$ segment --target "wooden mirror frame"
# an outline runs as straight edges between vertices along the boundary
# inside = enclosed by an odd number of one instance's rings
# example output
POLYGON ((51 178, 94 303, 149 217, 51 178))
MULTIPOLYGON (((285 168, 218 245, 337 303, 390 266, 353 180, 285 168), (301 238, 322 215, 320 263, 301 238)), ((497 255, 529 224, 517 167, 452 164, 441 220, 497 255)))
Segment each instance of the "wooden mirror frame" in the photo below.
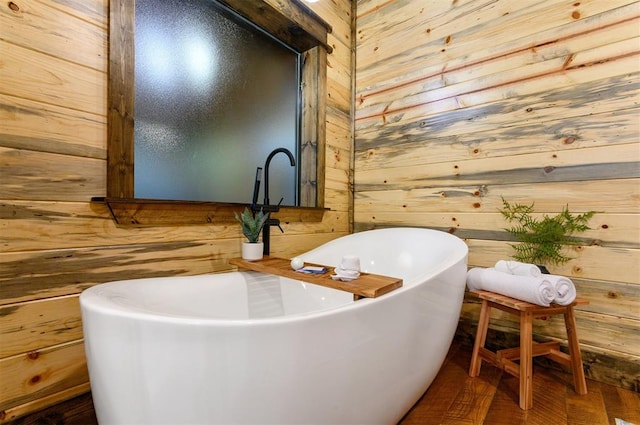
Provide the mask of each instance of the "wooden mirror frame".
MULTIPOLYGON (((110 9, 107 174, 107 198, 93 198, 97 201, 106 202, 115 221, 124 225, 168 225, 229 222, 234 220, 233 212, 241 210, 244 204, 215 202, 179 201, 139 199, 134 197, 134 85, 135 0, 110 0, 110 9)), ((326 80, 327 54, 333 51, 327 43, 327 34, 331 32, 331 27, 299 0, 217 0, 262 28, 303 55, 302 76, 302 108, 300 157, 301 169, 299 207, 283 207, 273 216, 285 221, 321 221, 324 208, 324 180, 326 121, 326 80)))

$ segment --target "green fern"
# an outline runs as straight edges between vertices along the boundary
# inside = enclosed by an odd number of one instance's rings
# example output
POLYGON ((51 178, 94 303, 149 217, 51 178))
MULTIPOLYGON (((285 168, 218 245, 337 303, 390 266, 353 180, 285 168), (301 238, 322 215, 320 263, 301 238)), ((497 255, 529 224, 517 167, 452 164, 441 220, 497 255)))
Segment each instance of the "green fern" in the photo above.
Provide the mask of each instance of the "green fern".
POLYGON ((241 225, 243 235, 252 243, 258 242, 259 236, 262 229, 269 217, 269 213, 264 214, 262 209, 254 215, 246 206, 243 212, 240 216, 237 212, 234 212, 235 218, 241 225))
POLYGON ((577 245, 580 240, 569 235, 579 232, 583 232, 589 229, 588 222, 596 212, 592 211, 577 215, 571 214, 566 205, 560 213, 553 217, 545 215, 540 219, 533 218, 534 205, 511 204, 502 197, 503 207, 500 211, 504 218, 510 223, 514 222, 514 226, 504 229, 514 236, 520 243, 511 245, 516 253, 512 257, 519 261, 536 264, 545 264, 550 263, 558 265, 568 261, 572 258, 561 253, 563 245, 577 245))

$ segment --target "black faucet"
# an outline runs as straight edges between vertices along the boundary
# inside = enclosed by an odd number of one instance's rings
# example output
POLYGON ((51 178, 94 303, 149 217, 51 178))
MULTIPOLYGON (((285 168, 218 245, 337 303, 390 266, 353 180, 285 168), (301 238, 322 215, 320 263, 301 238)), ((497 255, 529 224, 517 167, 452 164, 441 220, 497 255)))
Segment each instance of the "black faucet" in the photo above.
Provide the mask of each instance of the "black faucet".
MULTIPOLYGON (((295 166, 295 160, 293 155, 287 148, 277 148, 270 153, 267 157, 264 168, 264 172, 265 176, 264 181, 264 200, 263 211, 272 213, 279 211, 280 204, 283 199, 281 199, 277 205, 270 205, 269 194, 269 168, 272 158, 277 154, 281 152, 287 155, 289 158, 291 166, 295 166)), ((263 228, 263 255, 269 255, 270 249, 270 226, 276 226, 283 232, 284 232, 280 225, 280 220, 278 219, 269 218, 263 228)))
POLYGON ((288 149, 284 148, 277 148, 270 153, 267 157, 264 168, 265 172, 265 178, 264 183, 265 181, 264 192, 264 204, 268 206, 270 202, 269 197, 269 169, 270 163, 273 157, 277 154, 281 152, 286 154, 289 158, 291 166, 295 166, 295 160, 293 155, 288 149))

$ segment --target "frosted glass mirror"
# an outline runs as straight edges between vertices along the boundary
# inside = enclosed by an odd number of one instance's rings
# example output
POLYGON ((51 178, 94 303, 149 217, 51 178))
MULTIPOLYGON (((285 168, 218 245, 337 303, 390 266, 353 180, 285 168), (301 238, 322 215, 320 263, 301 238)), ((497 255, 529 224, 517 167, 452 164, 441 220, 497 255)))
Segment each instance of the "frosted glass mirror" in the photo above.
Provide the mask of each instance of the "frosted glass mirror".
MULTIPOLYGON (((184 0, 177 2, 150 0, 137 0, 135 7, 135 165, 134 194, 138 198, 251 203, 257 167, 263 167, 268 154, 275 149, 285 147, 296 157, 296 166, 291 166, 286 154, 275 156, 271 162, 269 177, 270 200, 287 205, 298 205, 298 160, 300 105, 299 95, 301 54, 215 2, 204 0, 184 0)), ((263 183, 258 200, 264 200, 263 183)))
MULTIPOLYGON (((217 211, 228 203, 249 203, 252 199, 257 167, 263 167, 270 152, 277 148, 287 148, 295 158, 296 166, 292 168, 286 155, 276 155, 271 161, 269 198, 273 204, 284 198, 282 204, 322 208, 324 204, 324 156, 327 54, 333 50, 327 43, 327 34, 332 28, 299 0, 186 0, 179 2, 152 0, 110 0, 108 140, 106 201, 128 202, 133 222, 142 210, 151 214, 165 199, 174 211, 195 209, 194 202, 220 203, 211 207, 217 211)), ((258 201, 264 198, 262 183, 258 201)))

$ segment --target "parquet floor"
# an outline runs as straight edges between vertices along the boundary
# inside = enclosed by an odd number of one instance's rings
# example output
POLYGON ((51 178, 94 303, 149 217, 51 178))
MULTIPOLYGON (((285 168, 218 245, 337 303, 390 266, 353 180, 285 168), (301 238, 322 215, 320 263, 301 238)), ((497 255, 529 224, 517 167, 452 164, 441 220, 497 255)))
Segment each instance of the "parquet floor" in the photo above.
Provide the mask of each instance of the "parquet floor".
POLYGON ((468 374, 472 350, 454 343, 442 368, 427 392, 405 416, 398 425, 464 424, 469 425, 622 425, 629 424, 640 425, 640 394, 635 392, 587 379, 588 394, 581 396, 575 393, 571 375, 534 364, 533 395, 533 408, 527 411, 521 410, 518 405, 519 380, 483 362, 479 378, 471 378, 468 374))
MULTIPOLYGON (((468 371, 471 355, 471 349, 454 343, 441 370, 428 390, 398 425, 420 425, 443 424, 469 425, 615 425, 640 424, 640 394, 587 379, 588 395, 581 396, 574 393, 571 375, 542 367, 534 364, 534 405, 531 410, 523 411, 518 407, 518 379, 484 363, 478 378, 469 378, 468 371), (616 418, 625 421, 616 423, 616 418)), ((10 425, 97 425, 91 395, 87 394, 14 421, 10 425)))

